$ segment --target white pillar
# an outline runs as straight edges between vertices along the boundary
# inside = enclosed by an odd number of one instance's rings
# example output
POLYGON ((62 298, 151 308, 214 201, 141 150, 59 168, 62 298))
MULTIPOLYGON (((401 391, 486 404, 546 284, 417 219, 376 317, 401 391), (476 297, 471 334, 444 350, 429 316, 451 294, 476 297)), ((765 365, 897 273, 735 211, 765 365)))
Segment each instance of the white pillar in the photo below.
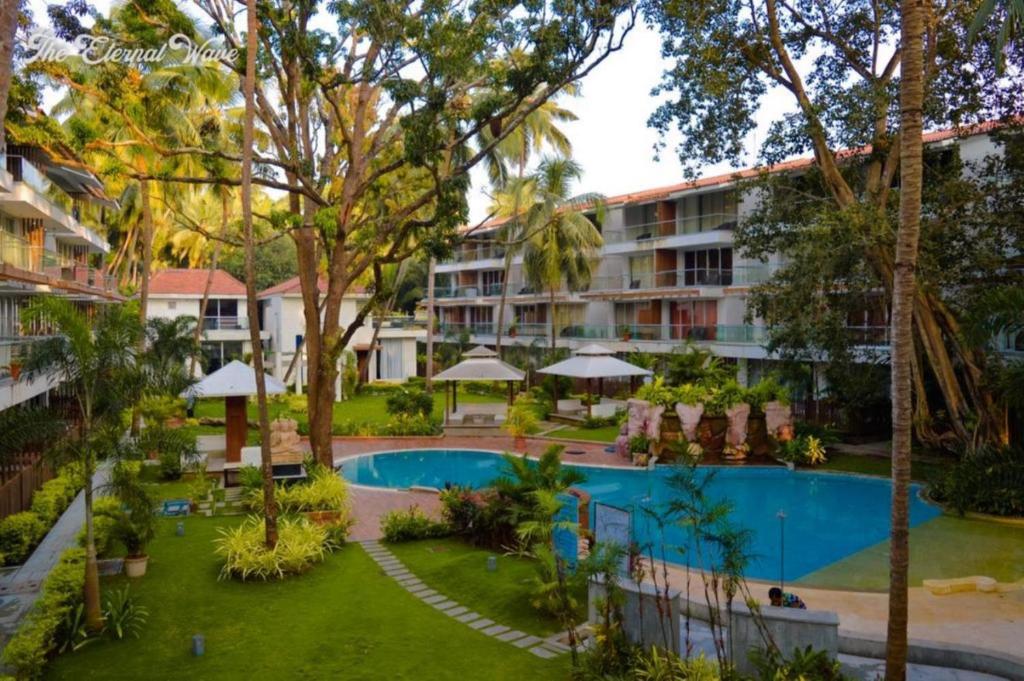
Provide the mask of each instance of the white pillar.
POLYGON ((740 385, 745 387, 749 387, 748 364, 747 358, 737 358, 737 365, 738 369, 737 374, 737 380, 740 385))

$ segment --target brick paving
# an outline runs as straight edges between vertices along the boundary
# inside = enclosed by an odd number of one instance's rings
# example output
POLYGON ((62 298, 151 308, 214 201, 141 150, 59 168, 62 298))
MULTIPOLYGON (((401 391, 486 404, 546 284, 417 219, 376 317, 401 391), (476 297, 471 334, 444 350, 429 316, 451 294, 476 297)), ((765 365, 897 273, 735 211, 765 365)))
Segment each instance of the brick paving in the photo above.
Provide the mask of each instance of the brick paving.
MULTIPOLYGON (((550 659, 566 652, 568 648, 558 643, 555 638, 545 639, 516 630, 486 618, 453 600, 433 590, 422 587, 410 592, 413 596, 430 605, 440 612, 473 629, 520 649, 527 649, 535 655, 544 659, 550 659)), ((364 540, 359 542, 362 547, 378 565, 400 563, 392 553, 375 540, 364 540)), ((387 574, 387 570, 382 571, 387 574)))

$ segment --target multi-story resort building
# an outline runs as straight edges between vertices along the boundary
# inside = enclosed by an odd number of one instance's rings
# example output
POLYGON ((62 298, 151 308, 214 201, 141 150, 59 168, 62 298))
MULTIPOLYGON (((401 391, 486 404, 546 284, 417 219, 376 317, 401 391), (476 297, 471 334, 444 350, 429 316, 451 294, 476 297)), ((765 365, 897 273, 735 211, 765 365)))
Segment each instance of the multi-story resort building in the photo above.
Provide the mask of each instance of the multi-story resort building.
MULTIPOLYGON (((777 255, 764 262, 742 258, 734 245, 734 229, 755 206, 756 196, 737 191, 737 181, 753 176, 759 169, 745 170, 606 198, 606 215, 598 226, 604 241, 587 291, 560 290, 554 295, 557 318, 553 320, 550 292, 530 290, 523 277, 521 253, 512 258, 504 319, 503 344, 548 344, 553 322, 558 346, 572 348, 597 341, 615 351, 669 352, 689 340, 737 363, 741 381, 754 381, 773 359, 766 348, 766 329, 760 319, 748 319, 747 299, 751 286, 767 280, 782 262, 777 255)), ((473 343, 494 344, 503 281, 505 251, 498 242, 500 221, 476 230, 450 261, 436 265, 435 295, 438 323, 435 332, 438 341, 468 334, 473 343)), ((988 135, 980 132, 960 139, 952 130, 926 135, 930 147, 957 144, 964 161, 979 160, 997 151, 988 135)), ((879 312, 867 312, 861 317, 849 320, 850 331, 859 342, 885 351, 888 344, 888 318, 879 312)), ((773 166, 771 172, 801 173, 811 166, 813 159, 802 159, 773 166)))
POLYGON ((83 307, 120 299, 113 278, 108 276, 100 265, 103 254, 109 251, 109 244, 94 230, 102 221, 105 209, 117 207, 104 193, 102 182, 72 158, 56 158, 36 146, 7 145, 6 153, 0 154, 0 410, 33 401, 46 401, 56 384, 52 376, 42 375, 30 376, 22 371, 23 359, 31 343, 49 332, 46 327, 29 325, 22 320, 22 311, 35 296, 62 296, 83 307))

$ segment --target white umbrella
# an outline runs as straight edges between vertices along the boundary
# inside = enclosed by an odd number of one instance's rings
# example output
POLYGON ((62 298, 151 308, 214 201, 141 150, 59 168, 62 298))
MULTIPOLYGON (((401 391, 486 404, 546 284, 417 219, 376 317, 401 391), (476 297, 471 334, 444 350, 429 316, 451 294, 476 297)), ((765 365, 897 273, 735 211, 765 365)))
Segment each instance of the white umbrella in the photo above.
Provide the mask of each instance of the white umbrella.
POLYGON ((599 379, 617 377, 647 376, 653 374, 650 370, 625 362, 614 357, 611 350, 596 344, 590 344, 576 351, 570 358, 539 370, 540 373, 586 379, 587 383, 588 407, 588 417, 591 413, 590 396, 590 379, 595 378, 599 379))

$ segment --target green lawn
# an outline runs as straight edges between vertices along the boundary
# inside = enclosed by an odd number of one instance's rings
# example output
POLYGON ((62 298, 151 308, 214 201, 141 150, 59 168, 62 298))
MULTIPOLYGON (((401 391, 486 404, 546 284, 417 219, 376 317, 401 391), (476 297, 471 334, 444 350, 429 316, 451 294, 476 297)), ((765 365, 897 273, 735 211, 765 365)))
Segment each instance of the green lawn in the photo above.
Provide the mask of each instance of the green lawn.
POLYGON ((590 429, 584 428, 575 428, 567 427, 548 432, 545 436, 551 438, 560 438, 575 440, 582 440, 605 443, 614 443, 619 433, 619 426, 616 425, 590 429))
MULTIPOLYGON (((218 581, 219 563, 212 550, 218 527, 240 522, 240 518, 186 518, 186 536, 174 536, 175 519, 161 521, 157 540, 153 541, 148 575, 132 584, 132 593, 151 613, 140 640, 100 641, 52 661, 47 679, 336 679, 357 680, 400 679, 431 681, 443 679, 567 679, 569 656, 546 660, 481 634, 419 601, 382 573, 359 546, 348 545, 307 574, 283 582, 261 583, 218 581), (206 656, 196 658, 190 654, 191 637, 199 632, 206 637, 206 656)), ((120 587, 125 578, 105 579, 103 588, 120 587)))
MULTIPOLYGON (((996 523, 949 516, 939 516, 912 529, 910 537, 910 581, 912 586, 919 586, 924 578, 951 578, 978 575, 990 576, 1000 581, 1010 582, 1024 578, 1024 528, 996 523)), ((884 590, 888 588, 889 544, 887 540, 870 547, 802 578, 797 583, 810 586, 837 587, 863 590, 884 590)))
MULTIPOLYGON (((830 455, 825 463, 816 468, 823 470, 829 470, 887 477, 891 477, 891 460, 884 457, 837 453, 830 455)), ((925 482, 930 479, 944 468, 944 464, 933 461, 919 461, 912 461, 912 479, 925 482)))
MULTIPOLYGON (((488 618, 507 626, 540 636, 550 635, 559 629, 556 621, 542 614, 530 605, 531 591, 530 581, 535 573, 534 564, 529 560, 474 548, 457 539, 438 539, 388 545, 393 553, 418 577, 432 588, 488 618), (486 560, 489 555, 497 555, 498 569, 494 573, 486 570, 486 560)), ((582 590, 575 595, 580 604, 579 621, 585 619, 586 594, 582 590)))

